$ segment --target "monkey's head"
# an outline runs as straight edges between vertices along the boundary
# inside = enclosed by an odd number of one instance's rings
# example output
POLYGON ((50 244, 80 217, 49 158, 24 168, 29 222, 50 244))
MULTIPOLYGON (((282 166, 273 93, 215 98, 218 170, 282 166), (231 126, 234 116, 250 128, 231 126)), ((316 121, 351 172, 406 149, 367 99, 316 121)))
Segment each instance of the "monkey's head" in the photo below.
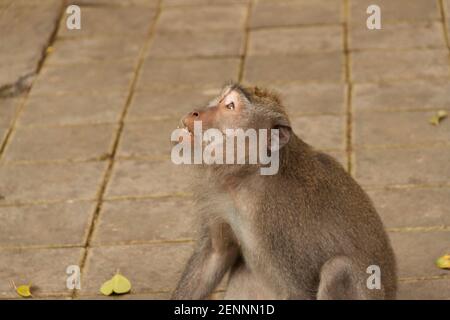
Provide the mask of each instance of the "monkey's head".
POLYGON ((284 108, 278 96, 270 91, 256 87, 244 87, 238 84, 231 84, 224 87, 220 95, 214 99, 205 107, 196 109, 186 115, 182 119, 182 124, 189 132, 194 133, 194 121, 201 121, 203 132, 212 128, 217 129, 225 135, 226 129, 254 129, 257 131, 261 129, 266 129, 270 140, 270 133, 272 129, 278 129, 279 135, 279 149, 283 148, 290 140, 292 132, 289 120, 284 108))

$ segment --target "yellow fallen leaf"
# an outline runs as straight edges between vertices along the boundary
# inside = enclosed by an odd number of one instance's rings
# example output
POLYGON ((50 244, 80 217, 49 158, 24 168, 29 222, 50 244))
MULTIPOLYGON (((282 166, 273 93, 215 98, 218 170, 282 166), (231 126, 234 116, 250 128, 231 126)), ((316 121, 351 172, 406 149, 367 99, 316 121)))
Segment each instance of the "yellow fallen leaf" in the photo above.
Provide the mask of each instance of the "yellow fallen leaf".
POLYGON ((441 121, 447 117, 448 115, 447 111, 443 110, 439 110, 431 117, 429 121, 430 123, 431 124, 435 126, 439 125, 441 121))
POLYGON ((113 294, 111 293, 121 294, 128 293, 131 289, 131 285, 130 281, 118 272, 111 278, 111 279, 107 281, 101 286, 100 291, 102 294, 107 295, 107 296, 113 294))
POLYGON ((14 289, 19 296, 27 298, 32 296, 31 291, 31 284, 27 285, 21 285, 17 287, 14 282, 14 281, 11 280, 11 284, 14 289))
POLYGON ((450 269, 450 254, 447 254, 440 257, 436 260, 436 264, 439 268, 444 269, 450 269))
POLYGON ((114 292, 120 294, 126 293, 130 291, 131 289, 131 284, 129 280, 123 276, 118 273, 112 278, 112 279, 114 287, 113 288, 114 292))
POLYGON ((29 285, 22 285, 18 287, 17 286, 16 291, 20 296, 25 297, 30 297, 31 295, 31 289, 29 285))
POLYGON ((113 283, 112 279, 107 281, 101 286, 100 291, 102 294, 108 296, 112 294, 113 292, 113 283))

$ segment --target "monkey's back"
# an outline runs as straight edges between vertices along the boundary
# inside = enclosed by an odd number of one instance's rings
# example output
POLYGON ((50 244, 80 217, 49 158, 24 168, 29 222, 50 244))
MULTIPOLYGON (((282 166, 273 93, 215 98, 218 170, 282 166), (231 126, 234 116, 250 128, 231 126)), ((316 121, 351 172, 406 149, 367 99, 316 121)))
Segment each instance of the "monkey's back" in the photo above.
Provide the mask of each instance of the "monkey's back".
POLYGON ((366 279, 371 275, 365 272, 370 265, 380 266, 382 290, 367 290, 367 295, 374 298, 394 299, 396 290, 396 266, 393 251, 381 220, 367 195, 358 184, 335 159, 325 154, 308 148, 298 159, 299 163, 293 167, 300 168, 291 172, 281 172, 263 193, 259 199, 267 204, 262 205, 260 215, 268 214, 262 220, 273 225, 270 227, 260 226, 268 235, 264 244, 268 249, 276 252, 274 262, 284 273, 288 280, 305 290, 314 294, 319 282, 321 269, 326 262, 336 256, 346 256, 351 258, 355 263, 359 279, 366 279), (269 202, 276 205, 277 216, 269 215, 274 209, 265 210, 269 202), (286 191, 281 194, 272 191, 276 189, 286 191), (273 194, 278 194, 276 198, 272 198, 273 194))
MULTIPOLYGON (((328 155, 320 152, 314 152, 314 159, 320 164, 317 169, 321 171, 319 182, 319 190, 311 196, 318 197, 323 205, 316 208, 316 212, 320 217, 320 224, 330 239, 335 239, 337 245, 335 249, 350 257, 356 257, 362 278, 367 279, 370 274, 366 273, 368 267, 374 265, 379 266, 381 270, 381 280, 384 291, 384 297, 388 299, 395 299, 397 285, 395 257, 389 239, 382 222, 368 195, 343 167, 335 159, 328 155)), ((376 296, 377 290, 368 290, 376 296)))
POLYGON ((313 176, 314 183, 305 184, 304 178, 306 174, 303 169, 295 173, 300 175, 296 180, 298 184, 296 189, 298 193, 293 197, 298 207, 298 219, 292 218, 298 223, 296 231, 304 234, 298 244, 299 256, 305 255, 313 267, 309 280, 313 282, 318 281, 317 276, 324 263, 335 256, 347 256, 353 260, 359 273, 357 277, 361 279, 367 279, 370 274, 366 273, 368 267, 374 265, 379 266, 381 270, 381 275, 382 290, 368 290, 368 295, 375 297, 391 299, 395 298, 396 286, 396 268, 394 254, 382 222, 369 197, 358 184, 335 159, 328 155, 311 149, 306 155, 311 158, 301 164, 309 163, 308 177, 313 176))

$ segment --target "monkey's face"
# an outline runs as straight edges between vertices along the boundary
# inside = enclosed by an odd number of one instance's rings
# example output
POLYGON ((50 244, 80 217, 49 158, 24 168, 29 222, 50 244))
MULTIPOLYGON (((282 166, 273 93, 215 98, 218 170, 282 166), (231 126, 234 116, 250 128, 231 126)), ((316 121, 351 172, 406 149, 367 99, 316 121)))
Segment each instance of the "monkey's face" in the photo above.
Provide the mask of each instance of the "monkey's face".
POLYGON ((292 133, 287 116, 277 96, 267 91, 254 88, 243 88, 238 85, 232 85, 224 88, 221 94, 206 106, 195 110, 182 117, 181 124, 185 131, 179 141, 184 157, 189 157, 185 163, 203 164, 209 172, 219 177, 218 181, 228 182, 236 176, 251 174, 257 170, 262 174, 272 175, 278 173, 280 155, 278 151, 288 143, 292 133), (186 134, 186 130, 190 133, 190 137, 186 134))
MULTIPOLYGON (((277 151, 287 144, 291 136, 291 129, 286 114, 277 97, 269 92, 251 88, 247 89, 236 85, 226 86, 222 93, 205 107, 197 109, 187 114, 181 121, 182 126, 190 133, 189 155, 194 162, 206 164, 215 171, 233 175, 240 171, 250 172, 261 167, 261 173, 266 170, 262 167, 270 163, 278 163, 279 155, 277 151), (235 165, 228 169, 223 169, 231 166, 221 166, 225 163, 235 165), (199 154, 203 155, 201 162, 197 156, 199 154)), ((184 145, 189 136, 184 134, 180 141, 184 145)))
POLYGON ((212 128, 217 129, 224 133, 226 129, 234 129, 241 128, 246 123, 243 123, 244 118, 241 113, 245 113, 246 103, 242 98, 237 90, 233 90, 230 88, 224 91, 221 95, 213 100, 205 107, 196 109, 184 116, 182 120, 182 124, 191 134, 194 133, 194 122, 201 123, 202 128, 202 132, 212 128))
POLYGON ((194 127, 194 123, 201 124, 201 129, 202 133, 209 129, 217 129, 224 134, 226 134, 227 129, 254 129, 256 130, 265 129, 269 131, 274 128, 280 130, 287 140, 285 142, 289 139, 290 131, 290 125, 286 114, 277 97, 271 94, 266 91, 255 88, 246 88, 234 84, 225 87, 220 95, 214 99, 205 107, 194 110, 183 117, 182 121, 182 125, 190 132, 193 139, 197 138, 195 133, 197 133, 194 127))

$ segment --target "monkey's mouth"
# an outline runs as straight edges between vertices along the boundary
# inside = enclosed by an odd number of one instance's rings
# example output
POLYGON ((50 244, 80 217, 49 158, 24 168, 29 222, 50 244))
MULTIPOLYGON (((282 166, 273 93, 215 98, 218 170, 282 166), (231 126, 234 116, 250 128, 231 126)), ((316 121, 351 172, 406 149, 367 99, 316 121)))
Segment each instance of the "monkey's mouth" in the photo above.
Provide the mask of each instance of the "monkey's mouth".
POLYGON ((194 134, 190 131, 190 130, 188 126, 185 124, 183 120, 180 120, 180 124, 177 127, 177 129, 180 129, 191 136, 194 134))
POLYGON ((182 142, 187 140, 188 139, 192 142, 194 137, 192 132, 191 132, 186 124, 181 120, 177 128, 178 129, 182 131, 182 133, 179 137, 178 139, 178 143, 182 143, 182 142))
POLYGON ((188 135, 192 136, 192 132, 190 131, 188 127, 185 126, 183 127, 178 126, 177 129, 180 129, 187 134, 190 134, 188 135))

